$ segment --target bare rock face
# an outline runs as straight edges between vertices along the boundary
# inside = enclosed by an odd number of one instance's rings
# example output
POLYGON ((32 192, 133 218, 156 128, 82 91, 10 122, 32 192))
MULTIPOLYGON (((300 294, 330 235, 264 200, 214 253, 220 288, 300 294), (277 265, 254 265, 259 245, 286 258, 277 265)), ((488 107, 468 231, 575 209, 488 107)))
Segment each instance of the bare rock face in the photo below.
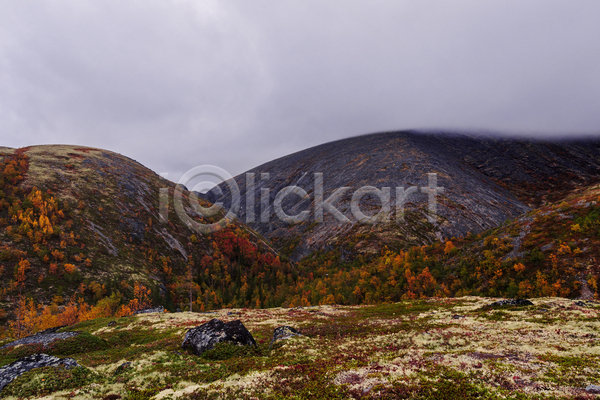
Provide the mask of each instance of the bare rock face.
POLYGON ((66 358, 62 359, 44 354, 34 354, 36 355, 26 356, 0 369, 0 391, 14 380, 23 374, 33 369, 51 366, 56 367, 62 365, 64 365, 67 369, 81 366, 72 358, 66 358))
MULTIPOLYGON (((460 237, 492 228, 520 215, 552 198, 558 198, 581 185, 586 186, 600 180, 600 140, 579 140, 547 141, 467 135, 448 132, 426 132, 404 131, 359 136, 320 145, 268 162, 234 178, 240 191, 240 207, 237 216, 274 243, 275 248, 289 252, 290 259, 298 261, 317 251, 342 248, 342 258, 350 260, 356 253, 379 254, 384 247, 408 247, 426 245, 442 237, 460 237), (363 187, 390 188, 390 204, 406 205, 404 214, 397 206, 384 211, 377 196, 367 195, 359 201, 361 210, 371 216, 382 210, 382 216, 390 216, 389 221, 372 224, 363 223, 352 213, 352 198, 363 187), (436 218, 430 219, 427 214, 431 184, 428 173, 436 173, 437 188, 444 188, 437 199, 436 218), (291 223, 278 217, 274 202, 290 186, 302 189, 281 197, 281 210, 290 217, 305 213, 308 217, 303 223, 291 223), (317 219, 317 205, 331 198, 331 206, 347 219, 335 217, 329 208, 317 219), (346 243, 355 243, 347 253, 343 248, 346 243), (343 186, 349 189, 335 196, 343 186)), ((205 199, 231 204, 230 183, 223 183, 206 194, 205 199)))
POLYGON ((277 342, 283 340, 288 339, 295 336, 301 336, 301 335, 299 331, 292 327, 286 326, 280 326, 274 330, 274 332, 272 340, 270 344, 270 348, 277 342))
POLYGON ((5 345, 0 348, 0 350, 5 348, 12 347, 19 345, 41 344, 45 347, 52 342, 56 340, 64 340, 76 336, 81 332, 58 332, 56 331, 63 327, 54 327, 27 337, 16 340, 5 345))
POLYGON ((214 348, 217 343, 226 342, 242 345, 257 345, 255 340, 250 333, 244 326, 240 320, 236 320, 231 322, 226 323, 217 319, 212 319, 211 321, 187 331, 182 345, 183 349, 188 347, 192 348, 195 354, 199 355, 214 348))

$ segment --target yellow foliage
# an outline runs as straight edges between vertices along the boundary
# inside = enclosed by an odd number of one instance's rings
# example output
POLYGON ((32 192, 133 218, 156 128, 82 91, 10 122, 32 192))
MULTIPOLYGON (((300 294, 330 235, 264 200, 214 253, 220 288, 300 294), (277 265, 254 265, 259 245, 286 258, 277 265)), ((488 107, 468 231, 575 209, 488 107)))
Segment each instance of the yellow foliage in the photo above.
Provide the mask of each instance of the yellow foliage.
POLYGON ((558 251, 557 251, 559 255, 572 253, 570 247, 566 244, 561 244, 559 247, 558 251))
POLYGON ((39 220, 39 227, 42 232, 46 235, 51 235, 53 232, 53 228, 48 217, 44 214, 41 214, 39 220))
POLYGON ((534 289, 532 285, 528 280, 525 280, 519 283, 519 287, 518 296, 523 297, 529 297, 530 294, 533 290, 534 289))

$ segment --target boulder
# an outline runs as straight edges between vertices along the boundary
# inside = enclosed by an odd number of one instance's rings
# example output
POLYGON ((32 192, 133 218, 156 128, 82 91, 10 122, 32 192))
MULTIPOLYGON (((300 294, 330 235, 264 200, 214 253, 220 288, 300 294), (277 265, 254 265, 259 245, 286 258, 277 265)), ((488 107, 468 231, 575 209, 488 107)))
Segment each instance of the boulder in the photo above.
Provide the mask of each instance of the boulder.
POLYGON ((588 385, 585 390, 586 392, 594 394, 600 394, 600 386, 596 385, 588 385))
POLYGON ((512 306, 529 306, 534 305, 530 300, 524 299, 510 299, 506 300, 501 300, 490 304, 489 307, 493 307, 512 306))
POLYGON ((50 343, 56 340, 61 340, 70 338, 78 335, 81 332, 55 332, 62 327, 57 327, 55 328, 51 328, 46 330, 27 337, 16 340, 5 345, 0 347, 0 351, 2 349, 19 345, 41 344, 45 347, 50 343))
POLYGON ((0 369, 0 391, 18 377, 27 372, 36 368, 40 368, 50 366, 56 367, 62 365, 64 365, 67 369, 80 366, 73 358, 66 358, 62 359, 44 354, 36 354, 34 355, 26 356, 0 369))
POLYGON ((159 306, 154 308, 149 308, 141 310, 136 311, 134 314, 138 314, 153 313, 164 313, 165 310, 163 306, 159 306))
POLYGON ((252 345, 257 346, 256 342, 248 330, 244 326, 240 320, 236 320, 231 322, 226 323, 217 319, 213 319, 206 323, 187 331, 182 346, 184 348, 190 347, 196 355, 200 355, 205 352, 214 348, 217 343, 226 342, 242 345, 252 345))
POLYGON ((277 342, 283 340, 288 339, 295 336, 301 336, 300 332, 294 328, 287 326, 280 326, 274 330, 274 332, 272 340, 270 344, 270 348, 277 342))

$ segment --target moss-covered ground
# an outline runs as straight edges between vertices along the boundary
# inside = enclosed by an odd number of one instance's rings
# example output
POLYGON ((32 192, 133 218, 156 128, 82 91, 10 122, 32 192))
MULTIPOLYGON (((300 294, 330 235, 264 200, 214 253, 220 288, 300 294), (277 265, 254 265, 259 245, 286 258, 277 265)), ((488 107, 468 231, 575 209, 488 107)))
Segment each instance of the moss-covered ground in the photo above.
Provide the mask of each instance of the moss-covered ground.
POLYGON ((53 343, 46 350, 34 345, 0 350, 0 365, 5 365, 25 355, 40 352, 76 359, 82 367, 74 369, 46 368, 31 371, 8 385, 0 394, 5 398, 88 399, 202 399, 206 398, 243 399, 345 399, 349 398, 466 399, 521 399, 594 398, 584 390, 589 384, 600 384, 600 307, 594 303, 579 307, 571 300, 556 298, 534 299, 534 306, 492 308, 484 307, 495 300, 487 298, 466 297, 455 299, 416 300, 373 306, 327 306, 300 308, 247 309, 221 310, 211 313, 169 313, 87 321, 65 329, 84 332, 77 337, 53 343), (213 318, 229 321, 239 318, 257 340, 258 348, 223 345, 199 357, 181 349, 181 344, 186 331, 213 318), (273 330, 280 325, 294 326, 304 335, 283 341, 269 348, 273 330))

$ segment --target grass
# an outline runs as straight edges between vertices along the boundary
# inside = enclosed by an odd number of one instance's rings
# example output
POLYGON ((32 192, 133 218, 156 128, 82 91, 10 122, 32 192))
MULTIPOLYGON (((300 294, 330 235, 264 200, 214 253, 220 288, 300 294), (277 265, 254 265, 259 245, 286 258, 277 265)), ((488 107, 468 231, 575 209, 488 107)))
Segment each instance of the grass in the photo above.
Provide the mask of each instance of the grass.
POLYGON ((151 314, 127 318, 87 321, 68 328, 82 332, 79 336, 51 344, 46 350, 36 346, 21 346, 0 351, 0 364, 7 364, 25 355, 41 351, 61 357, 73 357, 84 367, 68 370, 61 368, 46 368, 30 371, 11 383, 1 394, 9 398, 84 398, 160 399, 164 398, 201 399, 348 399, 355 398, 378 399, 444 399, 453 398, 476 399, 516 399, 589 398, 583 390, 587 385, 600 383, 600 340, 596 337, 600 327, 600 311, 595 308, 586 309, 585 322, 581 321, 581 310, 571 307, 572 300, 552 298, 535 300, 536 306, 485 311, 482 307, 494 300, 470 297, 458 299, 417 300, 371 306, 326 306, 297 309, 235 310, 240 314, 228 316, 229 310, 217 311, 216 316, 193 313, 151 314), (180 348, 186 330, 214 317, 227 321, 239 317, 257 340, 257 347, 222 344, 198 357, 180 348), (279 342, 269 350, 273 330, 280 325, 294 326, 304 335, 279 342), (109 327, 112 320, 118 323, 109 327))

